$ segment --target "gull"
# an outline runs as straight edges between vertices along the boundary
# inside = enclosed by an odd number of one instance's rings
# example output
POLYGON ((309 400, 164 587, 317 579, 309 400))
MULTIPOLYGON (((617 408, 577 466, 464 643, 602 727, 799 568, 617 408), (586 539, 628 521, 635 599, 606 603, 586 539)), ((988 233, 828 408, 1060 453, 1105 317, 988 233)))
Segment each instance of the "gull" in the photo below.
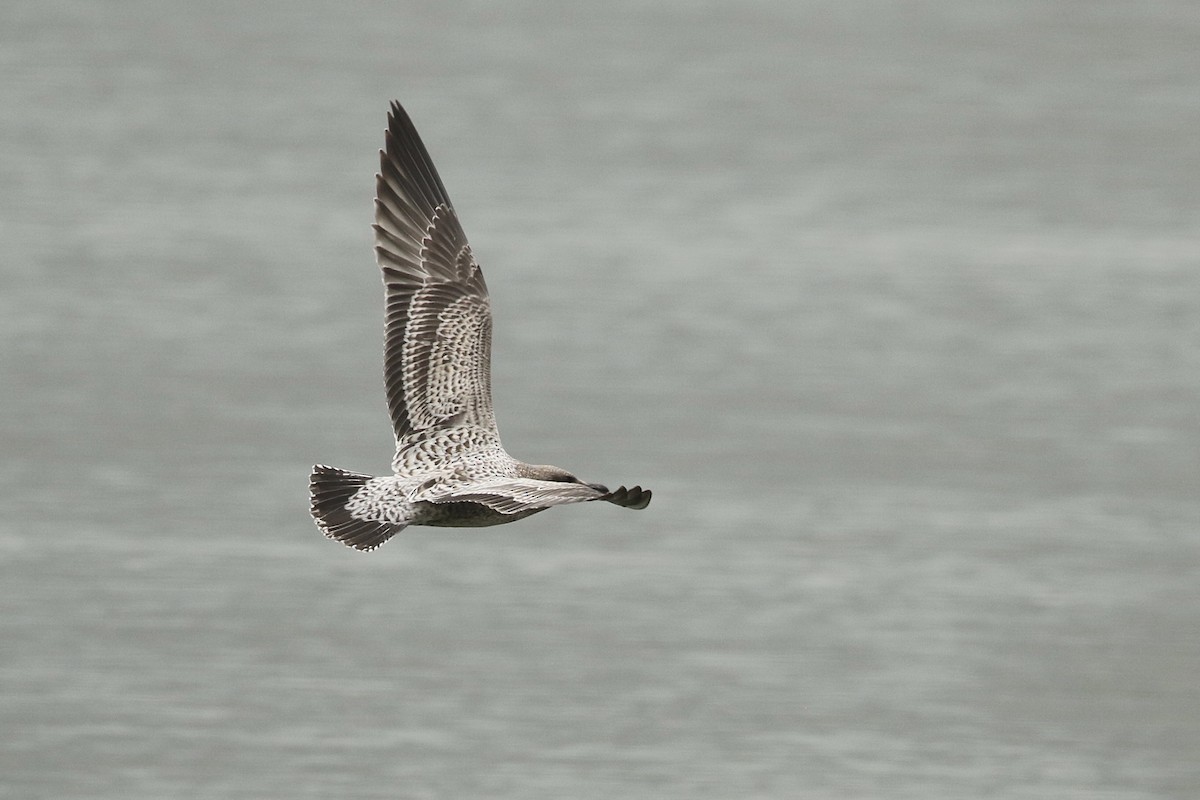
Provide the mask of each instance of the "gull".
POLYGON ((487 287, 444 186, 408 114, 398 102, 391 103, 375 197, 375 252, 385 288, 386 306, 384 362, 385 387, 396 447, 390 476, 377 477, 323 465, 314 466, 310 479, 310 512, 323 534, 359 551, 373 550, 408 526, 481 527, 513 522, 557 505, 600 500, 631 509, 646 509, 652 493, 637 486, 610 490, 599 483, 587 483, 561 467, 523 463, 508 454, 501 443, 493 411, 490 381, 492 318, 487 287))

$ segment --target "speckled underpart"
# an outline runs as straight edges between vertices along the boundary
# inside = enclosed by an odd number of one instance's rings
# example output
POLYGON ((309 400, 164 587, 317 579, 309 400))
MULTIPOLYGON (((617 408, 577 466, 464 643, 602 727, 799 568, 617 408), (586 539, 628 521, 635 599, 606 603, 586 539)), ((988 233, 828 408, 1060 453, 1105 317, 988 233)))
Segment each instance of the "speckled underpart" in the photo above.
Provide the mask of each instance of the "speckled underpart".
POLYGON ((492 317, 486 284, 437 171, 405 111, 393 102, 376 182, 375 221, 376 257, 382 272, 386 295, 385 386, 396 442, 392 476, 374 477, 318 464, 310 477, 311 513, 324 534, 359 550, 372 550, 408 525, 475 527, 511 522, 560 504, 601 500, 637 510, 648 506, 652 493, 639 487, 611 491, 597 484, 586 484, 562 468, 518 462, 502 448, 491 402, 490 371, 492 317))

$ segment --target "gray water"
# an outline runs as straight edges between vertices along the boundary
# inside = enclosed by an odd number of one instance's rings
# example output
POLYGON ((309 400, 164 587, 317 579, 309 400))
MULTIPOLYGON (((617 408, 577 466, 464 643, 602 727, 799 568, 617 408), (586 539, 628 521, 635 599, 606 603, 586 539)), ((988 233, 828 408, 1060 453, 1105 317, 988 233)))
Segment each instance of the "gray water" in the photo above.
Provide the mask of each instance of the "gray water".
POLYGON ((1200 17, 1194 2, 619 3, 9 2, 0 12, 0 792, 3 798, 1189 798, 1200 795, 1200 17), (367 225, 388 100, 407 104, 433 153, 493 289, 496 413, 515 456, 569 467, 587 480, 652 486, 656 500, 645 513, 589 504, 485 530, 413 529, 367 556, 323 539, 307 517, 306 476, 314 461, 379 473, 392 455, 380 375, 382 298, 367 225))

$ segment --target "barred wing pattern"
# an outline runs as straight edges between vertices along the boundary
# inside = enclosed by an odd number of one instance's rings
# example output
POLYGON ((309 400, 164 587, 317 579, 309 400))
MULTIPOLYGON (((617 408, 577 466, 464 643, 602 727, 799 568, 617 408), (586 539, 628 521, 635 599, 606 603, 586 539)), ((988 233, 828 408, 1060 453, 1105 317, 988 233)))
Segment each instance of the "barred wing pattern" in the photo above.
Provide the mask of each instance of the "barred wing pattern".
POLYGON ((435 503, 474 502, 504 514, 517 514, 539 510, 562 504, 602 500, 624 507, 637 510, 647 508, 653 493, 638 486, 630 488, 622 486, 612 492, 597 485, 518 478, 487 481, 466 482, 456 486, 450 481, 431 488, 422 498, 435 503))
POLYGON ((504 514, 513 514, 544 509, 557 505, 603 499, 607 493, 596 488, 583 484, 517 478, 487 482, 476 482, 439 493, 431 493, 424 498, 435 503, 472 502, 483 505, 504 514))
POLYGON ((392 104, 376 187, 375 214, 375 252, 385 285, 386 311, 384 378, 396 447, 391 476, 378 477, 316 464, 310 476, 310 511, 324 534, 359 550, 371 550, 410 525, 481 527, 511 522, 555 505, 600 500, 638 510, 648 506, 652 493, 637 486, 610 491, 600 484, 587 484, 559 466, 520 463, 504 450, 497 431, 491 400, 490 365, 492 322, 488 289, 441 179, 408 115, 397 102, 392 104))
POLYGON ((412 441, 413 435, 447 426, 467 423, 485 430, 495 431, 490 385, 491 313, 486 284, 442 183, 407 113, 393 102, 376 188, 375 251, 386 289, 385 381, 389 409, 397 442, 412 441))

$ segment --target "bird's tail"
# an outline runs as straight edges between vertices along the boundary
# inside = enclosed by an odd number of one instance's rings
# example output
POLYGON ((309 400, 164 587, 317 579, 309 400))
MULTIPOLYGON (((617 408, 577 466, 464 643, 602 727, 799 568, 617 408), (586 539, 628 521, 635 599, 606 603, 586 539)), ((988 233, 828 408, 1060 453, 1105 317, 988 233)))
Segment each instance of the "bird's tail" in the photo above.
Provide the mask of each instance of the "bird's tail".
POLYGON ((354 497, 371 480, 373 476, 316 464, 310 477, 310 511, 317 525, 326 536, 358 550, 370 550, 379 546, 405 527, 405 525, 378 520, 362 519, 347 506, 354 497))

